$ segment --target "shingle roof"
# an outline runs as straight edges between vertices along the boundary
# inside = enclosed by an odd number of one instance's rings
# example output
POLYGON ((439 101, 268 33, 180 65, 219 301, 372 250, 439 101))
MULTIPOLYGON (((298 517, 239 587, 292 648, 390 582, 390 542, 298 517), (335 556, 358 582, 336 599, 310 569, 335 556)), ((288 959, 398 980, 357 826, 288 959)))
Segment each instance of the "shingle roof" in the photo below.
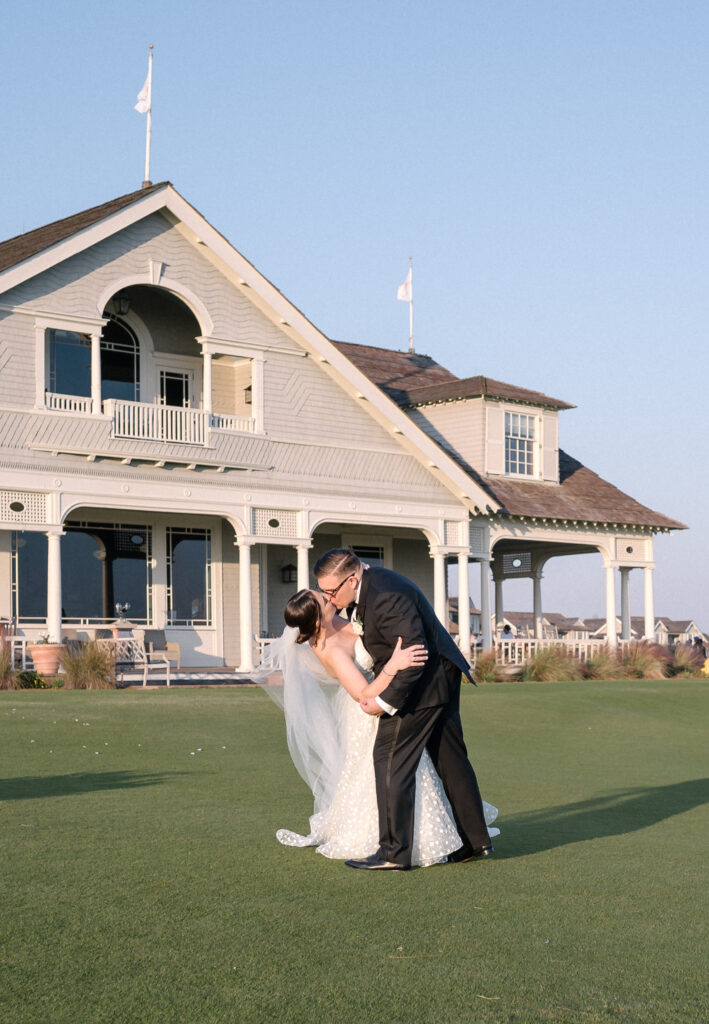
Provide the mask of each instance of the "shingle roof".
POLYGON ((572 409, 573 405, 536 391, 519 387, 482 376, 472 377, 411 388, 396 395, 397 403, 404 407, 485 396, 491 398, 499 398, 514 402, 556 409, 572 409))
MULTIPOLYGON (((685 529, 684 524, 648 508, 600 477, 571 456, 559 450, 559 484, 532 480, 521 480, 485 475, 455 453, 447 452, 461 468, 501 506, 501 512, 516 517, 537 517, 586 522, 644 526, 659 529, 685 529)), ((452 395, 457 391, 469 389, 471 381, 479 382, 486 381, 501 393, 504 388, 517 394, 534 395, 549 402, 556 402, 541 394, 479 377, 460 380, 430 357, 361 345, 336 342, 337 347, 362 371, 397 402, 401 393, 412 394, 414 390, 452 395)), ((560 402, 555 408, 569 407, 560 402)))
POLYGON ((0 243, 0 271, 10 268, 64 240, 72 235, 129 206, 139 200, 165 186, 167 181, 146 187, 110 201, 17 236, 0 243))

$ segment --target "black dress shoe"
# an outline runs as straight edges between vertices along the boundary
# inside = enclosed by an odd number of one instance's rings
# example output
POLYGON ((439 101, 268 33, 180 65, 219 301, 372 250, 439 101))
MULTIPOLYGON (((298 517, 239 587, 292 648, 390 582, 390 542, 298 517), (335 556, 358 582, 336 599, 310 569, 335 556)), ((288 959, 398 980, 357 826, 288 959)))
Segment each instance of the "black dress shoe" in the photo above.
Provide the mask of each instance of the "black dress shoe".
POLYGON ((490 844, 479 847, 470 847, 464 846, 448 856, 448 863, 462 863, 487 857, 494 853, 493 845, 490 844))
POLYGON ((405 865, 381 859, 376 853, 366 858, 358 860, 349 860, 345 861, 346 866, 359 869, 378 870, 394 870, 398 871, 409 870, 410 865, 405 865))

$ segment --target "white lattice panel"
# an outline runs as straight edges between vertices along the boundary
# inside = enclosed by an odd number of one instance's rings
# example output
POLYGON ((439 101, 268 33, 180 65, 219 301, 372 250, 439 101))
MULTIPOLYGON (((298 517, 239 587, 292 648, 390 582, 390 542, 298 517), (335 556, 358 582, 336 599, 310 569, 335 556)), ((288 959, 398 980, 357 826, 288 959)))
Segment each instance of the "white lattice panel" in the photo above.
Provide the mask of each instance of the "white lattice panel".
POLYGON ((461 524, 455 521, 444 521, 444 543, 447 545, 457 546, 461 544, 461 524))
POLYGON ((256 508, 252 510, 252 531, 255 536, 270 537, 297 538, 297 513, 289 510, 266 509, 256 508))
POLYGON ((520 552, 518 553, 504 553, 502 561, 503 563, 503 572, 505 576, 524 575, 529 574, 531 570, 531 552, 520 552))
POLYGON ((469 543, 471 554, 486 553, 485 536, 485 531, 482 527, 470 525, 469 530, 469 543))
POLYGON ((46 495, 29 492, 11 491, 0 491, 0 520, 4 522, 29 523, 46 523, 47 519, 46 510, 46 495))

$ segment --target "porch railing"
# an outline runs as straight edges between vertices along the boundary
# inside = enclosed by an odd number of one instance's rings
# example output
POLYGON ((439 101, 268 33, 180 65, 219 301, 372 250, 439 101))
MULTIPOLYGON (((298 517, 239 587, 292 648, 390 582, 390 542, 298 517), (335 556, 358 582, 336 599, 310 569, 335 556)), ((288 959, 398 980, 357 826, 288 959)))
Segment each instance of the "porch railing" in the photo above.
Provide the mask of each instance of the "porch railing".
MULTIPOLYGON (((551 647, 562 647, 568 653, 585 662, 594 653, 606 646, 606 641, 601 639, 574 640, 522 638, 510 640, 499 640, 494 643, 497 661, 502 664, 509 665, 522 665, 531 658, 537 651, 551 647)), ((619 640, 617 641, 619 648, 633 641, 619 640)))
POLYGON ((50 410, 55 411, 61 411, 86 414, 92 412, 92 399, 89 397, 84 397, 48 392, 45 395, 45 407, 50 410))
POLYGON ((255 428, 255 420, 251 417, 246 417, 218 414, 213 414, 211 424, 213 428, 232 431, 247 432, 254 432, 255 428))
POLYGON ((182 408, 158 404, 132 402, 112 399, 104 401, 104 412, 113 419, 113 437, 187 444, 204 446, 207 442, 208 414, 203 410, 182 408))

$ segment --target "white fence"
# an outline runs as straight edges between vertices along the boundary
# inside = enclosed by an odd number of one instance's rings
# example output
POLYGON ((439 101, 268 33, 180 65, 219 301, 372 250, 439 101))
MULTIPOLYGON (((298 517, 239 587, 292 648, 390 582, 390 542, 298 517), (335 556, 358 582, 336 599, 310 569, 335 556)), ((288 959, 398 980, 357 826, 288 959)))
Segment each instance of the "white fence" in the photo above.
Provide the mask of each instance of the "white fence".
POLYGON ((92 411, 92 399, 89 397, 83 397, 47 392, 45 397, 46 401, 46 408, 55 411, 63 411, 67 412, 87 414, 92 411))
MULTIPOLYGON (((522 665, 542 649, 557 647, 562 648, 566 654, 572 655, 583 661, 587 661, 590 656, 606 646, 606 641, 601 639, 584 640, 539 639, 528 638, 524 639, 497 640, 493 646, 498 663, 508 665, 522 665)), ((618 639, 618 648, 634 641, 618 639)))
POLYGON ((207 441, 208 415, 204 410, 192 409, 156 404, 111 400, 104 401, 104 410, 113 420, 113 437, 179 443, 204 446, 207 441))

